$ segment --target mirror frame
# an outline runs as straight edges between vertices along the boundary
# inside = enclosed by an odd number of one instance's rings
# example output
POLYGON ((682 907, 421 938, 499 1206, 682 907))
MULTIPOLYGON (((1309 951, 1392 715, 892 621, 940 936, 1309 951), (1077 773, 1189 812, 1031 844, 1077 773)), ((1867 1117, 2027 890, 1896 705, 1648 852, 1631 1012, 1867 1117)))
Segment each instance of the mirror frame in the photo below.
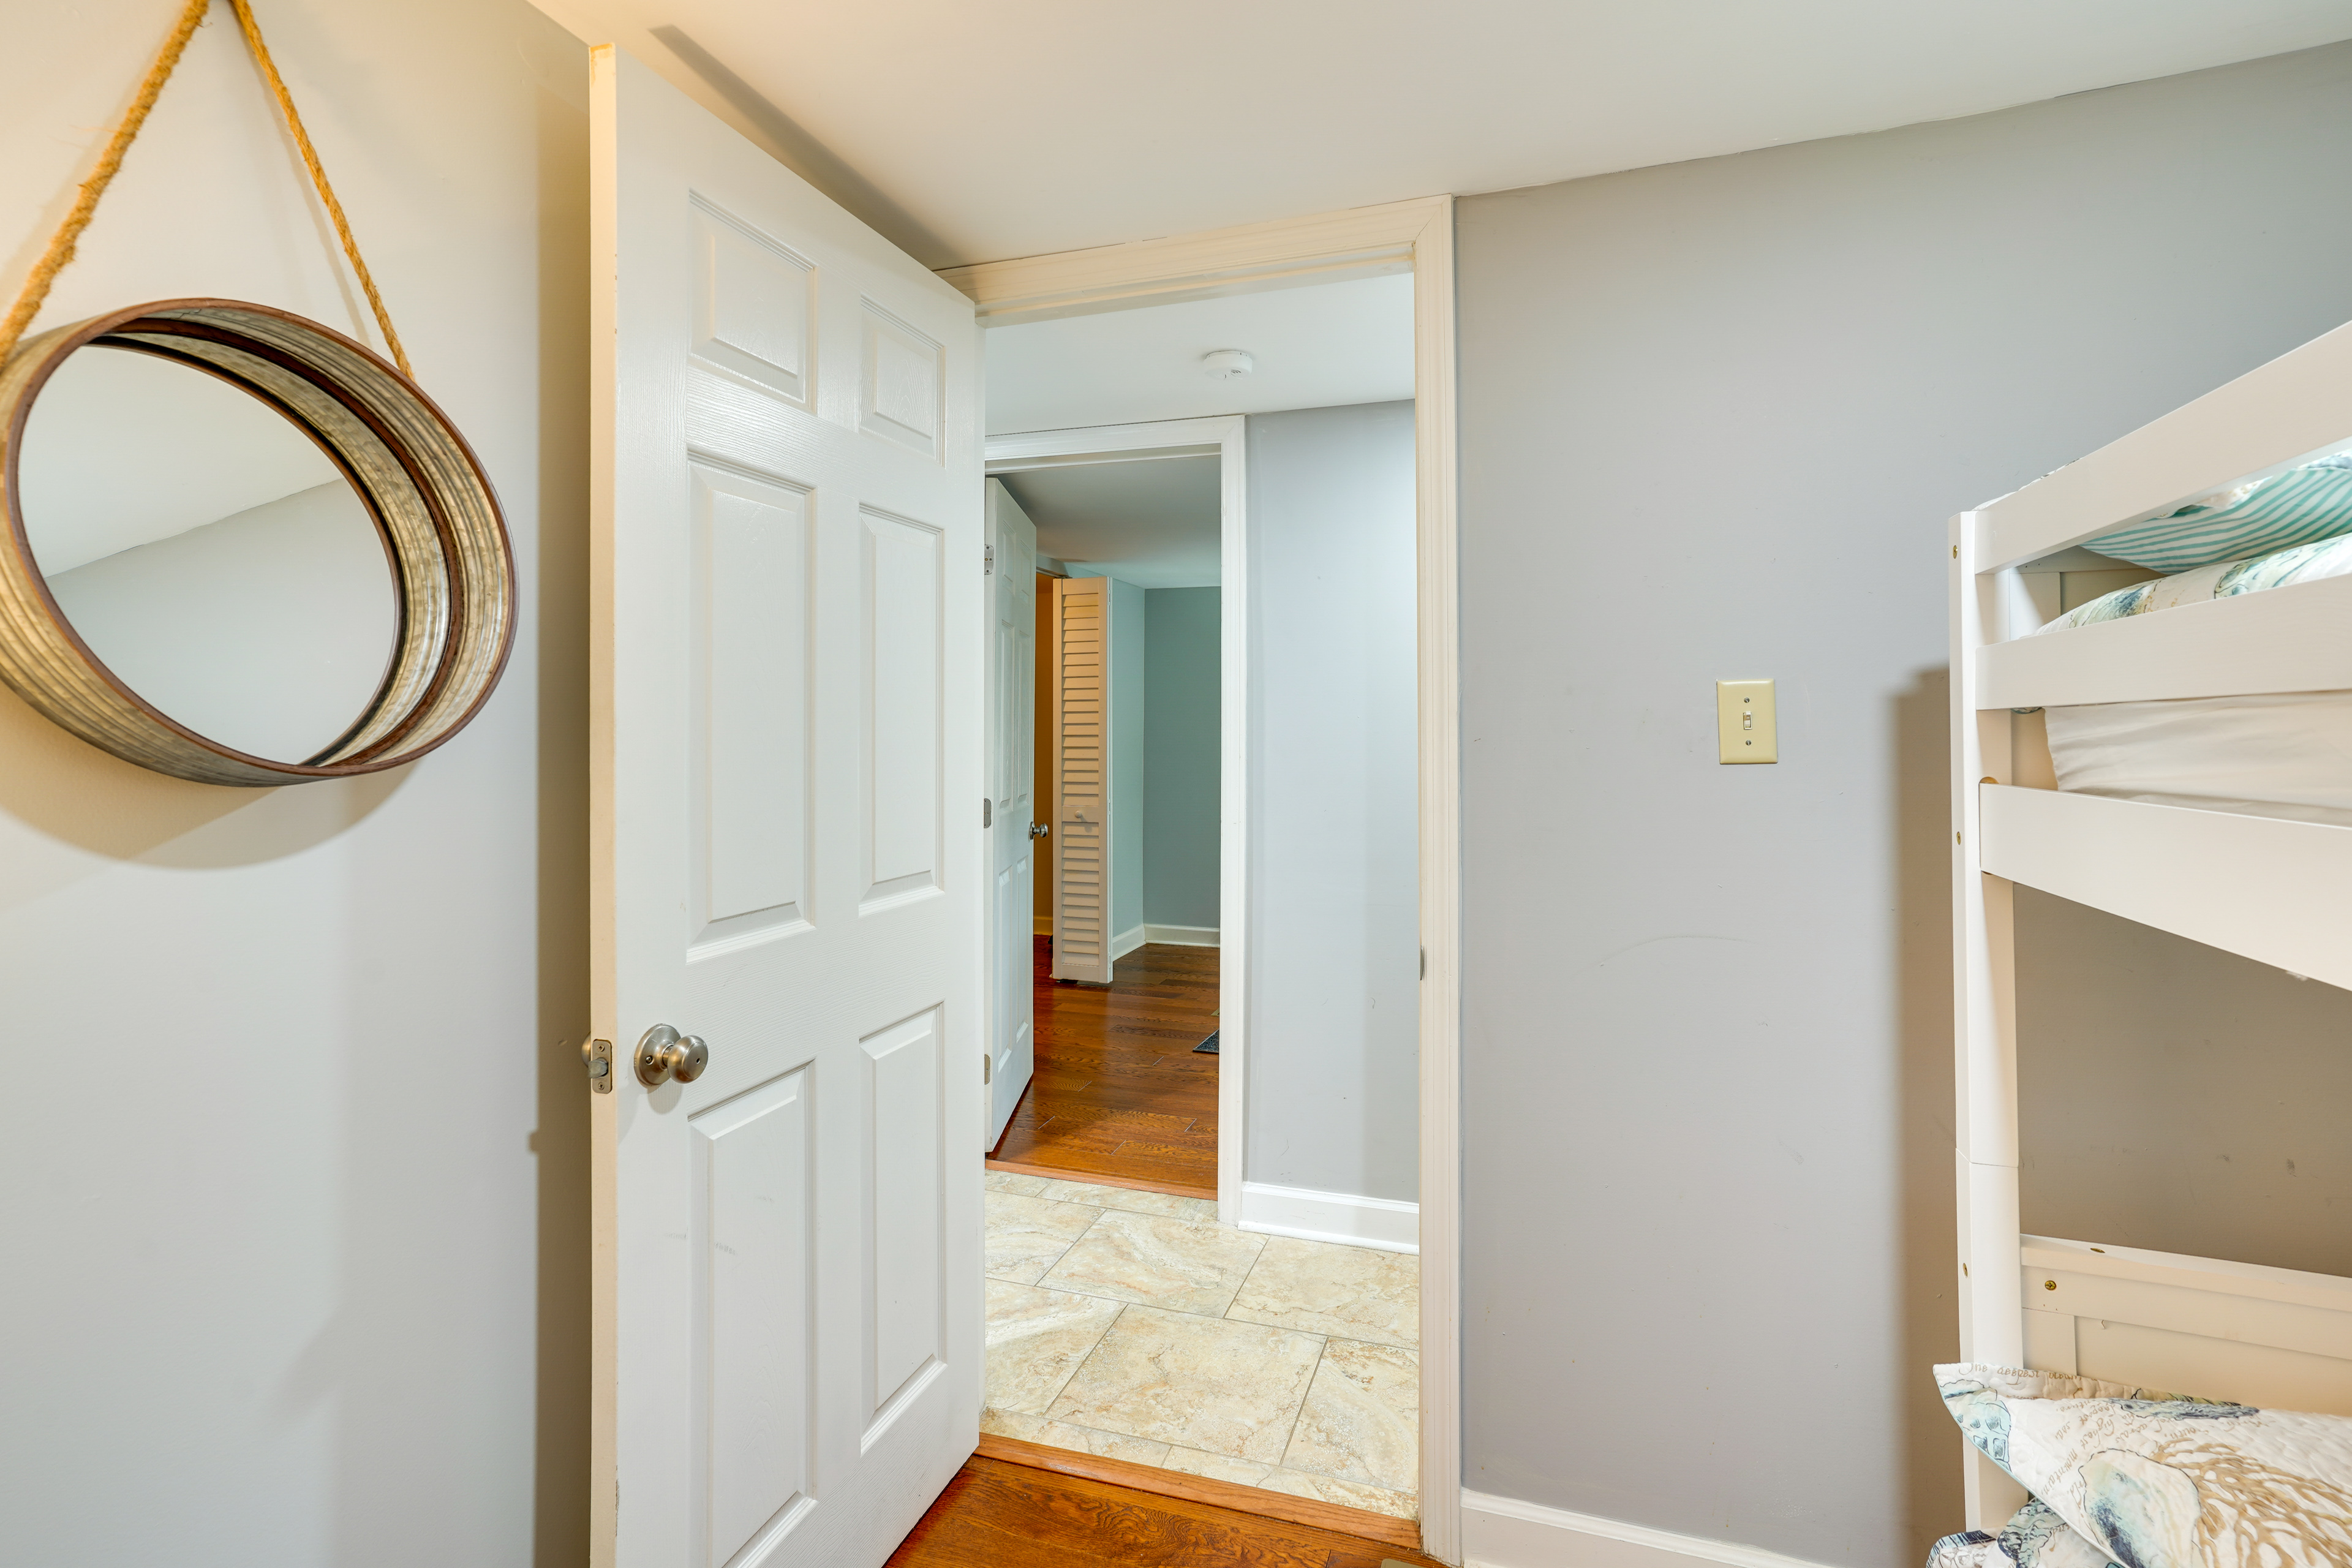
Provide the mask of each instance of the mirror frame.
POLYGON ((501 676, 513 642, 517 599, 511 548, 495 493, 473 452, 452 423, 414 384, 361 343, 306 319, 270 307, 219 299, 183 299, 138 305, 53 330, 28 340, 0 371, 0 468, 7 525, 0 545, 0 678, 53 722, 121 759, 172 776, 220 785, 268 786, 377 772, 414 761, 449 740, 478 712, 501 676), (388 554, 399 605, 396 647, 373 700, 340 738, 308 760, 289 763, 244 753, 194 732, 149 704, 113 674, 76 633, 51 594, 30 545, 19 499, 19 461, 26 419, 42 386, 73 352, 93 344, 149 353, 226 380, 270 406, 319 443, 367 505, 388 554))

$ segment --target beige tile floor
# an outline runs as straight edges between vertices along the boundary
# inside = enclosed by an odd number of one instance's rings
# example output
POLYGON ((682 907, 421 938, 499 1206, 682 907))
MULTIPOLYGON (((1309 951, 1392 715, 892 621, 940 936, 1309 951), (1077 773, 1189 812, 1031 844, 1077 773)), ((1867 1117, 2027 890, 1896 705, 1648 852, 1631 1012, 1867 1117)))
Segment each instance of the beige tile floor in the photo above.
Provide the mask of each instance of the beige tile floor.
POLYGON ((992 1171, 987 1175, 987 1432, 1417 1519, 1418 1270, 1414 1256, 1248 1233, 1217 1225, 1213 1202, 992 1171))

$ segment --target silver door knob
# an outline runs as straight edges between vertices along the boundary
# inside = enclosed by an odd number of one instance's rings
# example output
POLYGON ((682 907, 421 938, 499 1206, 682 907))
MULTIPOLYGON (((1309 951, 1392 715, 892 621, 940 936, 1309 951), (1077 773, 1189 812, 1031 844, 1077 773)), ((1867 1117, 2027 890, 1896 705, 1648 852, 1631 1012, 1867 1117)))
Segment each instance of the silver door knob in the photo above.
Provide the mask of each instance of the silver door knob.
POLYGON ((1029 834, 1033 838, 1043 838, 1050 834, 1050 826, 1047 823, 1033 821, 1029 826, 1029 834))
POLYGON ((701 1076, 709 1061, 708 1045, 698 1037, 682 1036, 671 1026, 662 1023, 650 1028, 641 1039, 635 1057, 635 1069, 640 1081, 651 1089, 673 1079, 681 1083, 690 1083, 701 1076))

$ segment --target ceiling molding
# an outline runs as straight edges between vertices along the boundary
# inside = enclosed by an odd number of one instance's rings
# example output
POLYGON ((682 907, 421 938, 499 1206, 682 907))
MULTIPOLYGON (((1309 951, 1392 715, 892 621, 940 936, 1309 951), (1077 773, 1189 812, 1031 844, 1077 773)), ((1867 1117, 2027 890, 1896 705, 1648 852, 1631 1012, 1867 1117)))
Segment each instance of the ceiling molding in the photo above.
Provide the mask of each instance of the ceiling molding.
POLYGON ((1450 221, 1450 197, 1441 195, 1126 244, 940 269, 940 276, 975 301, 982 326, 998 326, 1412 271, 1416 246, 1433 223, 1450 221))
MULTIPOLYGON (((1218 443, 1211 443, 1146 449, 1116 447, 1076 453, 1033 452, 1018 456, 989 457, 985 465, 988 475, 1031 471, 1045 468, 1159 460, 1186 457, 1216 456, 1222 449, 1218 443)), ((988 437, 992 444, 1013 439, 1008 437, 988 437)))

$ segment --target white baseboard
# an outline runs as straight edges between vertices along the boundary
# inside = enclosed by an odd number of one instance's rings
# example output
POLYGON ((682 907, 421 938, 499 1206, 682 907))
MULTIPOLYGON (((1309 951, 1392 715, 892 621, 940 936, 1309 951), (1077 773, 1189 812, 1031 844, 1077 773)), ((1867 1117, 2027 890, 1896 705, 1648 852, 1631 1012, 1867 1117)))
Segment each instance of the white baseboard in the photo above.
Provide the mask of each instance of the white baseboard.
POLYGON ((1244 1182, 1242 1186, 1240 1226, 1242 1230, 1409 1253, 1419 1252, 1418 1204, 1244 1182))
POLYGON ((1688 1536, 1465 1489, 1462 1494, 1462 1547, 1466 1568, 1688 1568, 1695 1563, 1726 1564, 1733 1568, 1822 1568, 1814 1563, 1763 1549, 1688 1536))
POLYGON ((1053 932, 1053 918, 1049 916, 1033 916, 1033 934, 1040 936, 1051 936, 1053 932))
POLYGON ((1219 928, 1150 924, 1144 926, 1147 942, 1151 943, 1215 947, 1219 945, 1219 928))
POLYGON ((1113 963, 1145 944, 1147 928, 1139 924, 1112 937, 1110 957, 1113 963))

